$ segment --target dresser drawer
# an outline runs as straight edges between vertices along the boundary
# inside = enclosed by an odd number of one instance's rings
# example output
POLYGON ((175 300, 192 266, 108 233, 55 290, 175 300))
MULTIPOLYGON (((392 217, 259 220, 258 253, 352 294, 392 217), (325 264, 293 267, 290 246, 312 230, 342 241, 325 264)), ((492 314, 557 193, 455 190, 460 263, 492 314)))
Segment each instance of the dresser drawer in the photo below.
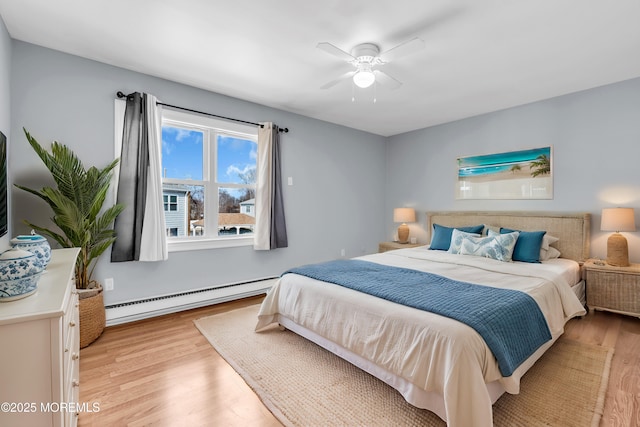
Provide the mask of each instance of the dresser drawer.
POLYGON ((79 361, 80 353, 78 347, 78 338, 73 336, 70 345, 68 352, 65 348, 65 353, 63 361, 64 371, 64 382, 65 398, 70 397, 70 395, 66 392, 71 384, 75 384, 77 389, 79 382, 79 361))
POLYGON ((65 306, 63 317, 63 338, 65 345, 65 350, 69 349, 68 344, 70 336, 79 334, 79 324, 78 301, 78 295, 74 289, 70 294, 65 306))
POLYGON ((68 307, 64 314, 64 324, 63 329, 65 330, 64 339, 63 374, 64 382, 63 391, 64 397, 66 402, 75 402, 73 392, 75 389, 75 396, 77 400, 77 392, 79 381, 79 358, 80 354, 79 343, 79 325, 78 296, 75 291, 70 295, 68 307))

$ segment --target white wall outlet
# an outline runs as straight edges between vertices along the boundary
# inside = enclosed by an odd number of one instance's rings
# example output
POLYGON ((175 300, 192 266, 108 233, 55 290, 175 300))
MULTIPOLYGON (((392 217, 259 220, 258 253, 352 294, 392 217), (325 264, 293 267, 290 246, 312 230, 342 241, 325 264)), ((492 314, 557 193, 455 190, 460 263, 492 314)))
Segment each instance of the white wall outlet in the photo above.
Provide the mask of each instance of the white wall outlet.
POLYGON ((105 291, 113 291, 114 289, 114 279, 112 278, 108 278, 104 279, 104 285, 105 291))
POLYGON ((342 257, 345 257, 346 255, 346 251, 345 249, 341 249, 341 252, 340 253, 342 257))
POLYGON ((293 186, 293 177, 288 177, 288 184, 289 186, 293 186))

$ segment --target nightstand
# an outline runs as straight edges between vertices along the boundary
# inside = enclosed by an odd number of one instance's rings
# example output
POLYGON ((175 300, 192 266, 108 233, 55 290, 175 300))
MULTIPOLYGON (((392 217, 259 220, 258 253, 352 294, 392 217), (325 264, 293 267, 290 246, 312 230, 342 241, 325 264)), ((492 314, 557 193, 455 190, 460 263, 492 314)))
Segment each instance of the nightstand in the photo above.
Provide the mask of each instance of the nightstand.
POLYGON ((422 244, 416 243, 415 244, 411 243, 402 243, 391 241, 387 242, 380 242, 378 252, 381 253, 391 250, 399 249, 403 249, 416 247, 423 246, 422 244))
POLYGON ((593 309, 610 311, 633 316, 640 317, 640 264, 632 264, 627 267, 618 267, 607 265, 604 261, 588 260, 584 265, 586 284, 586 292, 587 306, 593 309))

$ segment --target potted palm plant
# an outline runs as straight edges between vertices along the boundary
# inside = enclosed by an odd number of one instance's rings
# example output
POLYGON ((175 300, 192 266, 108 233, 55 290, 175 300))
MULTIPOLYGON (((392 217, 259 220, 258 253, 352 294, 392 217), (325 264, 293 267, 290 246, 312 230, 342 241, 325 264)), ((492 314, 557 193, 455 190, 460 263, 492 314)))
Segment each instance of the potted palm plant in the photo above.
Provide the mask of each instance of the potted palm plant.
POLYGON ((117 158, 102 169, 94 167, 86 169, 74 152, 66 146, 57 142, 52 143, 50 152, 45 149, 24 129, 28 142, 50 172, 56 184, 56 188, 46 187, 36 190, 15 184, 17 187, 39 197, 49 205, 53 212, 52 220, 59 230, 37 225, 25 220, 25 224, 38 232, 56 241, 60 247, 67 248, 75 247, 80 249, 75 268, 75 286, 79 290, 80 334, 80 348, 85 347, 99 337, 105 326, 105 312, 101 286, 93 278, 93 273, 97 259, 115 240, 115 232, 112 227, 113 222, 125 207, 119 203, 103 210, 113 171, 118 162, 117 158))

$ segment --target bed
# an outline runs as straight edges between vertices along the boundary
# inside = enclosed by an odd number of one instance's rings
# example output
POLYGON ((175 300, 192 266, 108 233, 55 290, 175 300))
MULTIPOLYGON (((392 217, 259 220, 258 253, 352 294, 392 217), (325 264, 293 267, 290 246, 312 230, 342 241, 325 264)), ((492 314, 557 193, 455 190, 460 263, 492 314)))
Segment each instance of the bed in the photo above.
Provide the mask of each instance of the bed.
MULTIPOLYGON (((479 223, 496 235, 501 229, 523 231, 545 230, 547 235, 558 239, 546 242, 561 256, 538 263, 509 262, 424 247, 403 249, 358 257, 355 262, 381 269, 427 275, 434 274, 463 284, 472 283, 484 291, 525 293, 537 306, 548 326, 549 338, 519 361, 517 366, 505 372, 503 357, 494 355, 495 340, 481 336, 477 329, 452 318, 397 303, 347 287, 305 276, 303 272, 284 274, 269 292, 260 309, 256 331, 275 322, 336 354, 395 388, 412 405, 432 411, 452 426, 492 426, 492 405, 504 392, 518 394, 522 376, 563 333, 565 323, 570 319, 584 314, 584 283, 581 279, 581 264, 589 255, 590 215, 585 213, 467 212, 427 212, 428 241, 435 243, 430 233, 437 227, 461 228, 479 223)), ((541 327, 529 329, 534 336, 541 327)))

